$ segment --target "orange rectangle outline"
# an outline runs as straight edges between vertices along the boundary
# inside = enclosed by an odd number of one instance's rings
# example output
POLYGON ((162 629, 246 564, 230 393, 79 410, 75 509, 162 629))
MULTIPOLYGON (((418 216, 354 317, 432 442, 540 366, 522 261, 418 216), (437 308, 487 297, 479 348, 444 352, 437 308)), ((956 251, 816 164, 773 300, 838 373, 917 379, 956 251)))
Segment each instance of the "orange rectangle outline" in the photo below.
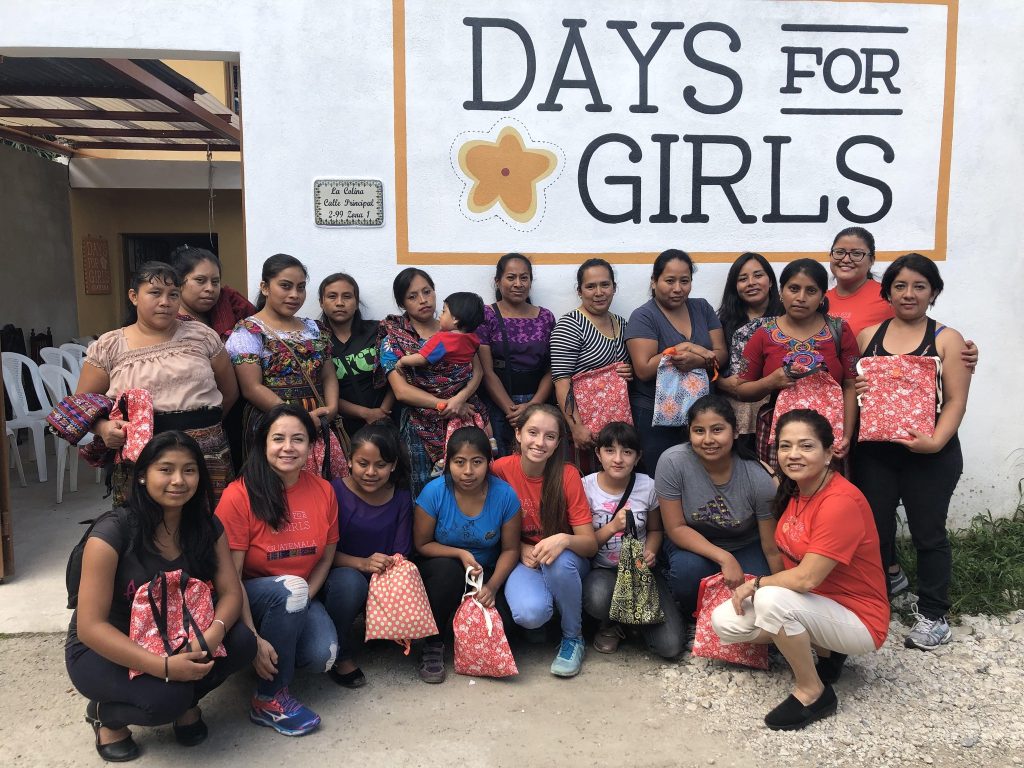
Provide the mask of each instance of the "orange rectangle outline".
MULTIPOLYGON (((503 252, 488 253, 460 252, 409 252, 408 203, 405 21, 405 0, 392 0, 393 20, 395 178, 396 230, 396 255, 398 264, 425 265, 493 265, 503 252)), ((939 164, 936 194, 934 248, 917 252, 937 261, 946 260, 949 190, 954 112, 958 8, 959 0, 811 0, 815 2, 869 2, 908 5, 937 5, 947 7, 945 79, 939 164)), ((599 257, 616 264, 652 264, 657 252, 595 252, 547 253, 525 252, 537 264, 577 264, 588 258, 599 257)), ((731 263, 739 252, 725 252, 690 252, 695 261, 710 263, 731 263)), ((760 252, 772 262, 787 262, 801 257, 821 258, 823 251, 803 252, 782 252, 760 252)), ((892 261, 906 250, 876 252, 876 258, 881 261, 892 261)))

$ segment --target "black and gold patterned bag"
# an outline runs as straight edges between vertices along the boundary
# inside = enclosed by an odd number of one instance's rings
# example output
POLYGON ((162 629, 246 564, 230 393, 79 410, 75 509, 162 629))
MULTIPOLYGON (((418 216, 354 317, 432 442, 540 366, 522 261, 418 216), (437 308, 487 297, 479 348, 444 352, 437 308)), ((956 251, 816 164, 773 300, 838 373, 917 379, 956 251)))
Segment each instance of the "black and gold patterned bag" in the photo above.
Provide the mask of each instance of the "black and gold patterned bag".
POLYGON ((631 510, 626 506, 626 528, 622 536, 617 575, 609 611, 609 619, 622 624, 635 625, 657 624, 665 621, 665 616, 661 606, 654 573, 644 560, 643 545, 638 536, 635 519, 631 510))

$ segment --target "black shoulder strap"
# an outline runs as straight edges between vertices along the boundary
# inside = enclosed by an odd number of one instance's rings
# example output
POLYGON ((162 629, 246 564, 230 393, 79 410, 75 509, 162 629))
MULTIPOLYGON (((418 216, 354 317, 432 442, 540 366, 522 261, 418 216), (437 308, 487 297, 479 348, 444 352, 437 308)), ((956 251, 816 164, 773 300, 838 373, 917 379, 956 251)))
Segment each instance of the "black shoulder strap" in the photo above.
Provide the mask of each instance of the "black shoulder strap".
POLYGON ((506 324, 498 306, 497 301, 491 305, 497 319, 501 331, 503 347, 503 358, 504 364, 501 369, 503 382, 507 393, 511 396, 512 392, 511 379, 511 363, 509 357, 509 342, 506 324))
POLYGON ((628 502, 635 484, 636 474, 634 471, 630 476, 628 483, 624 492, 617 505, 613 514, 617 514, 628 502))
POLYGON ((832 335, 836 350, 836 355, 842 366, 842 344, 841 346, 843 320, 841 318, 826 314, 825 319, 832 335))
MULTIPOLYGON (((632 472, 630 476, 626 489, 619 501, 613 514, 616 514, 626 506, 628 502, 635 484, 636 476, 636 472, 632 472)), ((626 524, 626 533, 634 538, 638 538, 638 533, 636 523, 631 509, 626 509, 626 515, 627 519, 626 524)))

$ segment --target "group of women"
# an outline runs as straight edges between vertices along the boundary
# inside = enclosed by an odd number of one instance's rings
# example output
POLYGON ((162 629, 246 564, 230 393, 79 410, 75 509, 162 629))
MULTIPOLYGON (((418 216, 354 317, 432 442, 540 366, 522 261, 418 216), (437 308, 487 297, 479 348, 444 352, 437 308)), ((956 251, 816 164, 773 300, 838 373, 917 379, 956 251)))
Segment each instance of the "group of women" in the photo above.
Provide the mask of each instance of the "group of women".
MULTIPOLYGON (((152 392, 155 436, 134 462, 115 465, 113 483, 120 512, 97 525, 85 548, 79 604, 69 635, 66 663, 73 682, 87 698, 98 751, 107 760, 130 760, 139 753, 127 725, 173 722, 176 740, 190 746, 207 735, 197 702, 228 675, 252 662, 258 677, 249 719, 288 735, 309 733, 321 719, 290 693, 296 668, 311 665, 347 689, 365 685, 350 632, 366 603, 370 577, 408 556, 417 563, 440 634, 420 642, 417 672, 426 683, 445 680, 445 640, 469 574, 483 579, 477 599, 538 640, 557 613, 560 642, 550 672, 572 678, 582 666, 584 613, 595 620, 594 650, 611 654, 628 634, 608 617, 623 531, 632 517, 654 575, 666 621, 641 629, 647 647, 667 659, 682 652, 701 578, 720 571, 735 597, 713 614, 723 642, 775 643, 795 672, 794 694, 765 718, 770 728, 798 728, 835 711, 834 683, 847 656, 878 648, 888 629, 888 596, 908 586, 895 558, 896 507, 902 500, 918 557, 918 620, 905 643, 926 650, 948 641, 950 554, 944 518, 963 463, 956 437, 978 349, 925 314, 944 286, 934 263, 916 254, 902 256, 874 281, 874 238, 855 227, 838 234, 829 253, 835 288, 822 264, 805 258, 786 265, 779 280, 763 256, 746 252, 733 263, 718 310, 690 295, 695 266, 686 252, 668 249, 653 262, 650 299, 627 319, 610 311, 617 285, 612 267, 600 258, 583 262, 576 275, 580 306, 560 318, 530 302, 533 265, 520 253, 500 258, 494 278, 496 301, 485 308, 478 355, 469 363, 445 361, 413 368, 394 365, 440 331, 434 282, 423 269, 404 268, 393 281, 397 313, 376 322, 361 317, 358 283, 346 273, 331 274, 319 284, 320 319, 300 318, 309 274, 298 260, 280 253, 264 262, 257 305, 220 284, 220 264, 207 250, 183 249, 172 264, 143 264, 129 290, 134 316, 90 346, 78 391, 115 395, 136 387, 152 392), (934 433, 893 442, 856 444, 859 356, 929 355, 941 359, 941 410, 934 433), (215 623, 206 634, 227 647, 229 656, 212 660, 196 649, 164 661, 133 645, 126 632, 133 587, 176 567, 212 581, 217 595, 215 623), (815 411, 795 410, 778 419, 770 441, 775 395, 793 384, 793 361, 825 371, 842 386, 843 437, 815 411), (612 422, 595 434, 579 416, 572 377, 609 366, 628 383, 633 423, 612 422), (717 391, 691 405, 686 428, 653 426, 657 369, 667 361, 678 371, 718 370, 717 391), (489 420, 498 444, 498 459, 474 418, 489 420), (443 455, 443 476, 430 478, 438 445, 443 455)), ((120 449, 132 424, 121 417, 97 422, 95 432, 109 449, 120 449)))

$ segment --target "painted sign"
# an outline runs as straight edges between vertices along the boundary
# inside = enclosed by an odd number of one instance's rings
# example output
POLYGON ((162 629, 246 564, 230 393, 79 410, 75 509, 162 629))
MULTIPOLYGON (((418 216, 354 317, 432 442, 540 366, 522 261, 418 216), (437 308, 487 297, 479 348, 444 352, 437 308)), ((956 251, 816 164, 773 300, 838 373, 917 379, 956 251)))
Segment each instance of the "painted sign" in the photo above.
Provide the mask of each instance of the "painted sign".
POLYGON ((540 4, 529 0, 454 0, 441 4, 424 0, 394 2, 397 251, 402 263, 489 263, 506 251, 525 251, 542 263, 577 263, 588 254, 643 264, 666 247, 683 247, 703 260, 730 261, 740 252, 753 249, 781 261, 804 255, 822 256, 837 229, 865 225, 896 254, 914 250, 942 260, 945 256, 956 22, 956 0, 911 3, 814 0, 649 0, 627 4, 573 0, 540 4))
POLYGON ((82 241, 84 293, 90 295, 111 294, 111 276, 108 241, 103 237, 86 236, 82 241))
POLYGON ((383 212, 383 183, 379 180, 353 179, 323 179, 314 181, 314 196, 315 224, 323 226, 382 226, 384 221, 383 212))

